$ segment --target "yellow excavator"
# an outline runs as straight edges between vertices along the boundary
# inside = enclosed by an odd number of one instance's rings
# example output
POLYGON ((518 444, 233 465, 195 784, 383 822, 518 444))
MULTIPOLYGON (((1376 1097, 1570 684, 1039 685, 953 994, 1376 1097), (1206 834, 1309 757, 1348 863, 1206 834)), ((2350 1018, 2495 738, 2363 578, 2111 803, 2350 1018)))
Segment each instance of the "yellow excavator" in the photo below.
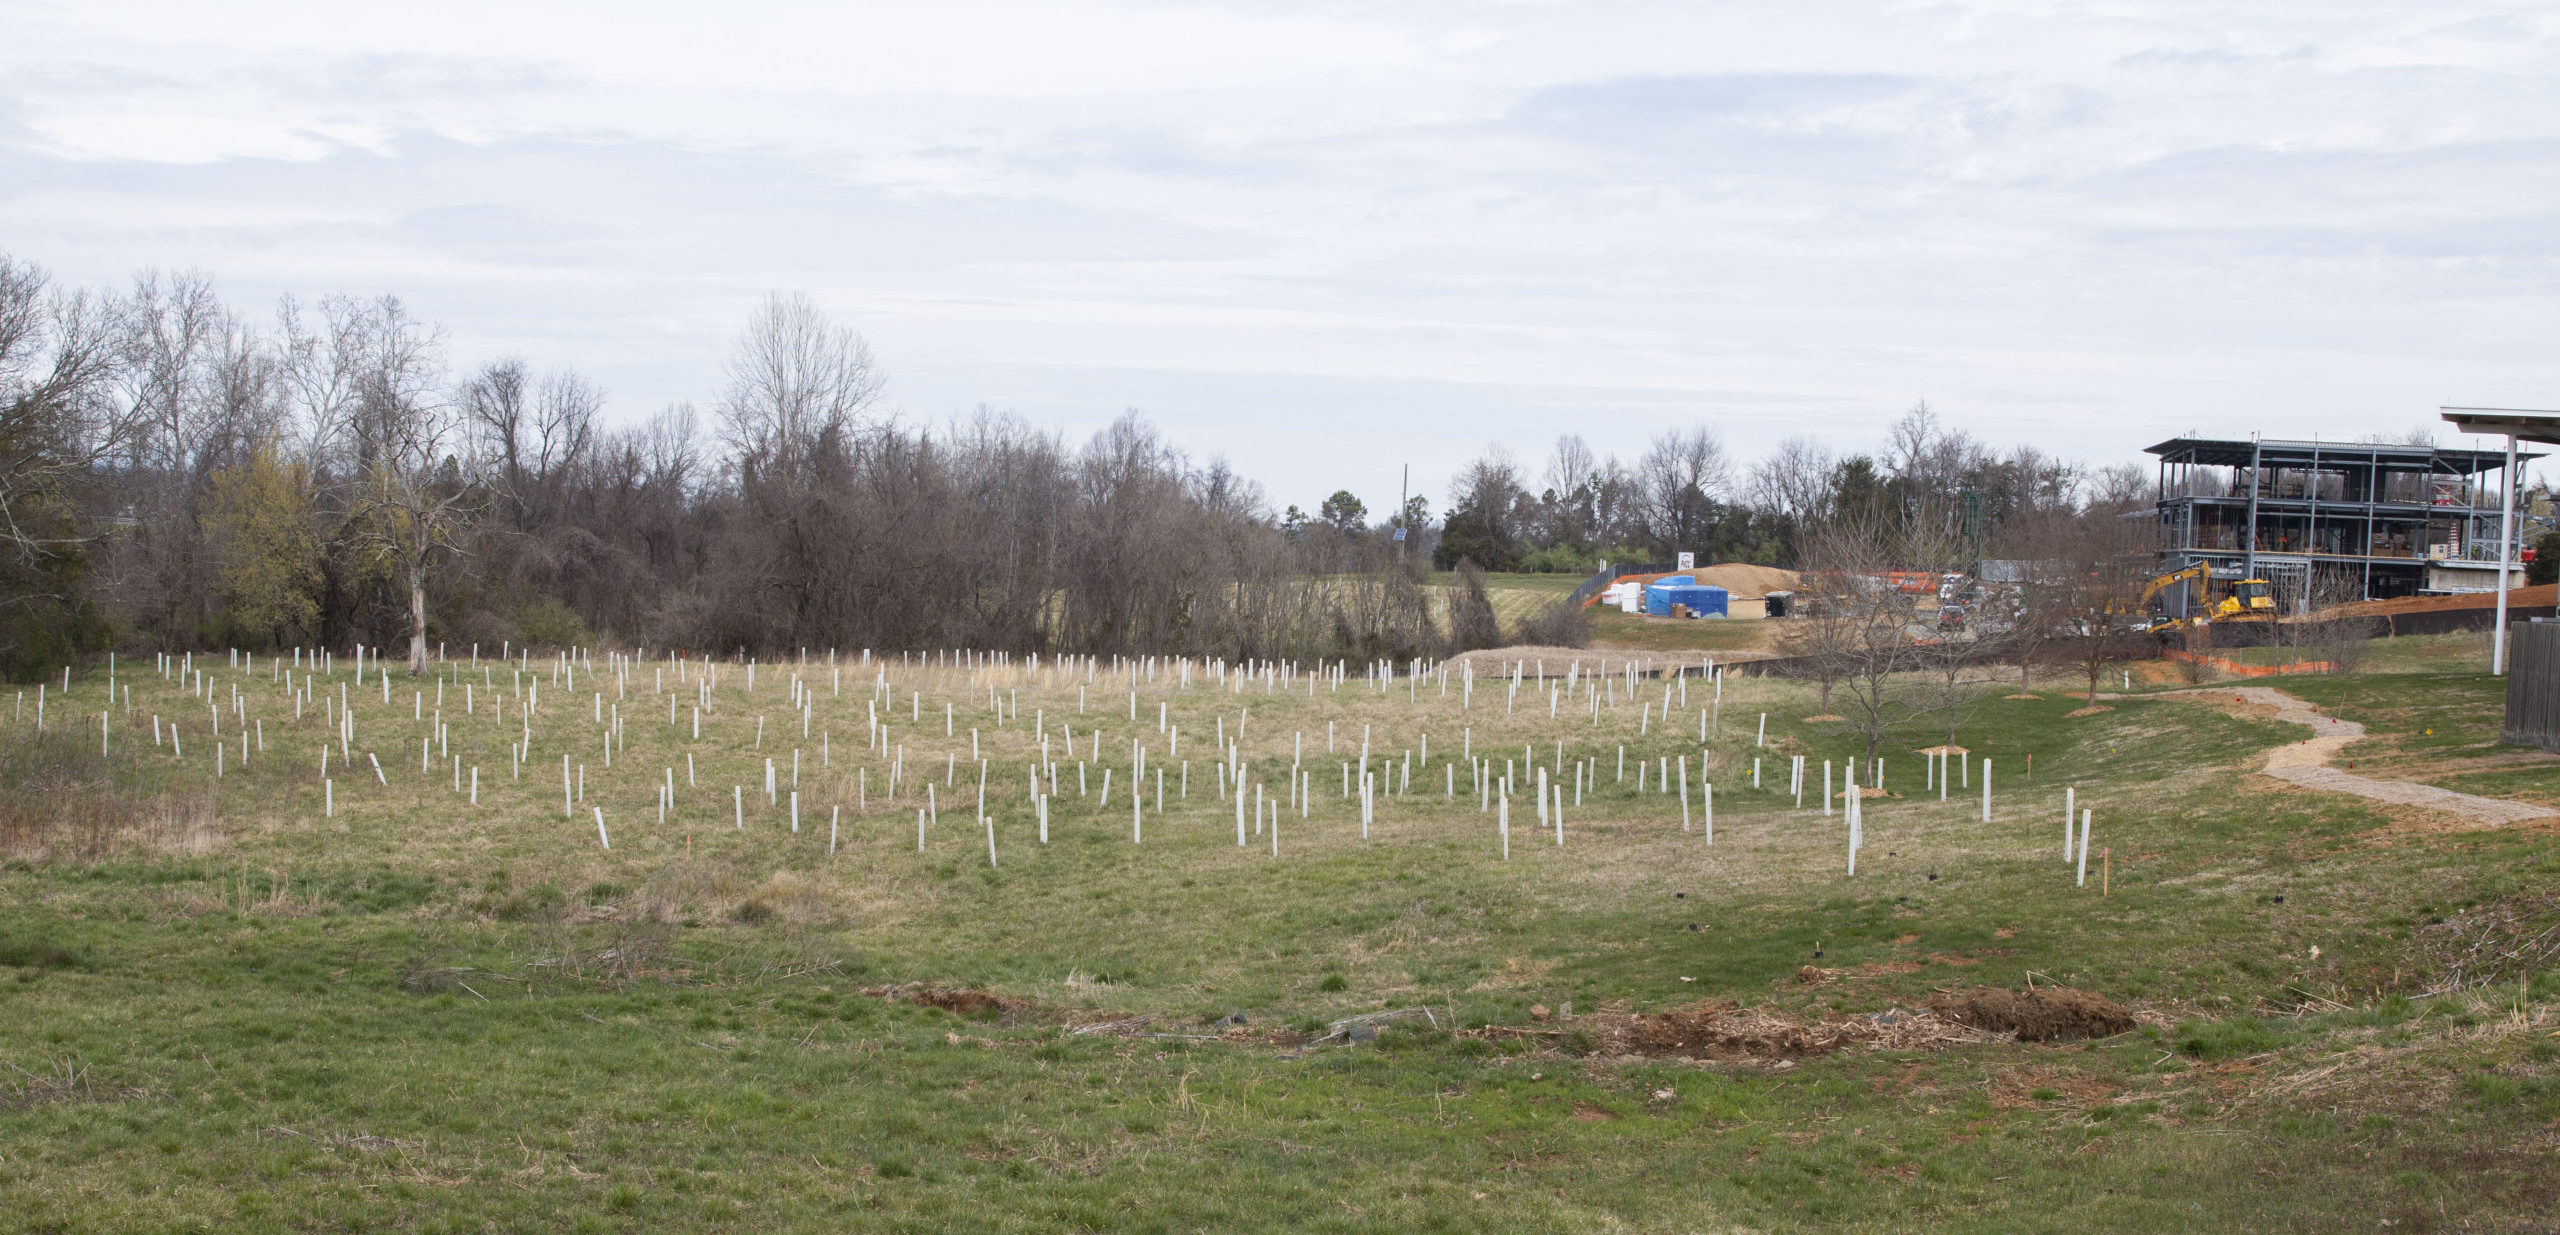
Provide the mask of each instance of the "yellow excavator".
MULTIPOLYGON (((2219 600, 2212 603, 2198 617, 2216 622, 2272 621, 2278 612, 2269 580, 2252 578, 2233 582, 2219 600)), ((2145 585, 2138 597, 2128 608, 2131 612, 2150 612, 2163 591, 2183 583, 2194 584, 2210 597, 2212 586, 2210 567, 2202 562, 2184 569, 2156 576, 2145 585)))
POLYGON ((2264 579, 2245 579, 2233 583, 2224 598, 2213 607, 2211 615, 2216 622, 2247 621, 2272 621, 2278 614, 2271 583, 2264 579))

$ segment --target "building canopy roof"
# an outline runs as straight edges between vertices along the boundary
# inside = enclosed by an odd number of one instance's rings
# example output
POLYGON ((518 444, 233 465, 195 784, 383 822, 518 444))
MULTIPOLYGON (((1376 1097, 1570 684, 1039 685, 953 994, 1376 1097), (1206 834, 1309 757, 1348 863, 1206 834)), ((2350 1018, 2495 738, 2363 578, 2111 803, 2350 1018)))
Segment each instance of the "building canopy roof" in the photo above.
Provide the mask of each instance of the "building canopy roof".
MULTIPOLYGON (((2327 442, 2179 437, 2146 448, 2146 452, 2179 462, 2210 466, 2249 467, 2254 459, 2264 466, 2302 466, 2317 461, 2324 465, 2369 464, 2393 471, 2428 471, 2470 474, 2497 469, 2505 464, 2504 450, 2475 450, 2382 443, 2327 442)), ((2540 454, 2518 453, 2518 462, 2541 458, 2540 454)))
POLYGON ((2515 436, 2518 440, 2560 444, 2560 411, 2536 409, 2462 407, 2445 407, 2440 410, 2444 419, 2471 433, 2515 436))

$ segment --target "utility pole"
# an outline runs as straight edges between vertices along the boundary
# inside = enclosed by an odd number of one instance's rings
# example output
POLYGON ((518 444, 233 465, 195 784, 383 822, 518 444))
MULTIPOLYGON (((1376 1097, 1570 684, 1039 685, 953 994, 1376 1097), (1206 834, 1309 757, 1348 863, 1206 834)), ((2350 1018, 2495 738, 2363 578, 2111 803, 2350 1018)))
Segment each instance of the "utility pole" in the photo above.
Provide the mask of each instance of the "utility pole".
POLYGON ((1403 466, 1397 513, 1394 520, 1395 531, 1394 536, 1399 562, 1403 560, 1411 526, 1409 515, 1409 501, 1410 463, 1403 466))

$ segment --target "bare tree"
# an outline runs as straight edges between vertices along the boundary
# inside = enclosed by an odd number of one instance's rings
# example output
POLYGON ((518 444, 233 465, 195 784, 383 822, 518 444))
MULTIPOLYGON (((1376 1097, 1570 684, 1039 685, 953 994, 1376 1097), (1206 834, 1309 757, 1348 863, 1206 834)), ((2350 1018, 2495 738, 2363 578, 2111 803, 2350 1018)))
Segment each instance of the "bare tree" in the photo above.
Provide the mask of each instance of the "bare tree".
POLYGON ((220 436, 227 428, 211 395, 210 369, 228 324, 209 278, 193 271, 165 277, 155 271, 138 276, 125 303, 125 400, 137 422, 129 458, 137 517, 129 544, 144 560, 143 574, 150 578, 156 622, 165 647, 200 615, 208 583, 202 572, 200 518, 205 485, 222 452, 220 436))
POLYGON ((1749 490, 1750 499, 1765 512, 1790 521, 1800 527, 1820 522, 1828 513, 1837 460, 1831 451, 1816 438, 1799 435, 1783 439, 1774 451, 1753 469, 1749 490))
POLYGON ((1702 425, 1656 435, 1637 465, 1636 474, 1648 534, 1660 550, 1668 552, 1697 547, 1714 518, 1716 502, 1729 490, 1731 469, 1720 441, 1709 428, 1702 425))
POLYGON ((2061 584, 2051 590, 2049 614, 2055 639, 2068 645, 2084 677, 2089 698, 2094 703, 2106 665, 2124 654, 2133 644, 2135 625, 2147 616, 2134 611, 2153 559, 2142 551, 2130 521, 2104 514, 2091 514, 2072 523, 2073 536, 2059 548, 2065 576, 2061 584))
POLYGON ((365 366, 372 350, 373 317, 364 304, 345 296, 328 296, 318 302, 316 319, 306 315, 298 300, 288 295, 279 300, 277 323, 282 378, 298 438, 294 451, 321 468, 345 467, 365 366))
POLYGON ((1578 434, 1559 436, 1544 472, 1550 523, 1550 542, 1580 549, 1593 544, 1598 480, 1601 468, 1598 457, 1578 434))
POLYGON ((0 548, 25 563, 78 547, 86 538, 72 516, 74 487, 104 463, 127 451, 142 428, 140 419, 111 393, 125 358, 117 304, 86 292, 57 290, 44 270, 0 254, 0 548))
MULTIPOLYGON (((2015 631, 1997 634, 1983 628, 1978 605, 1970 620, 1954 626, 1939 620, 1946 596, 1935 591, 1914 596, 1916 612, 1914 658, 1919 669, 1918 686, 1921 707, 1942 728, 1945 745, 1955 746, 1958 729, 1992 688, 1988 668, 2002 653, 2004 639, 2015 631)), ((1942 560, 1959 551, 1945 530, 1928 529, 1919 533, 1926 543, 1907 544, 1903 551, 1912 560, 1942 560)))
POLYGON ((573 470, 585 463, 596 442, 595 419, 602 409, 602 392, 573 370, 559 370, 535 379, 521 359, 510 358, 486 364, 460 391, 460 401, 477 444, 475 449, 489 464, 488 481, 508 505, 518 532, 530 532, 558 517, 564 489, 573 470))
MULTIPOLYGON (((1829 524, 1812 535, 1808 553, 1815 606, 1830 613, 1828 635, 1819 655, 1828 661, 1835 679, 1833 708, 1843 717, 1835 727, 1863 738, 1866 757, 1872 761, 1888 734, 1908 723, 1927 706, 1906 675, 1924 666, 1922 596, 1895 586, 1887 574, 1907 553, 1899 529, 1860 522, 1829 524)), ((1924 599, 1934 609, 1933 591, 1924 599)))
POLYGON ((878 397, 884 382, 862 337, 832 320, 806 293, 770 294, 753 313, 727 365, 728 383, 717 408, 730 443, 742 463, 769 479, 798 486, 813 482, 825 444, 849 438, 878 397))
POLYGON ((461 551, 460 533, 476 513, 483 494, 464 440, 459 411, 436 391, 441 374, 442 332, 411 317, 397 298, 385 296, 367 307, 364 335, 370 346, 357 373, 350 413, 355 469, 346 535, 407 590, 410 672, 422 674, 426 663, 429 574, 440 561, 461 551))
POLYGON ((1566 434, 1558 438, 1545 469, 1543 478, 1549 487, 1560 495, 1579 492, 1594 479, 1599 470, 1599 459, 1579 434, 1566 434))

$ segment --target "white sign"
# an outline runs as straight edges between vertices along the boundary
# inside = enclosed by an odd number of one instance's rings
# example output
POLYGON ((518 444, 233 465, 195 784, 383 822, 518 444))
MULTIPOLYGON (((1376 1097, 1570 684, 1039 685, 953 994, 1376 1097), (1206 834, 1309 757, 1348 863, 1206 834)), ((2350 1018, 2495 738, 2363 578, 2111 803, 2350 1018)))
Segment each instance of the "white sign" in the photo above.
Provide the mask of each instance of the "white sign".
POLYGON ((1679 552, 1677 556, 1677 569, 1684 572, 1694 570, 1695 552, 1679 552))

